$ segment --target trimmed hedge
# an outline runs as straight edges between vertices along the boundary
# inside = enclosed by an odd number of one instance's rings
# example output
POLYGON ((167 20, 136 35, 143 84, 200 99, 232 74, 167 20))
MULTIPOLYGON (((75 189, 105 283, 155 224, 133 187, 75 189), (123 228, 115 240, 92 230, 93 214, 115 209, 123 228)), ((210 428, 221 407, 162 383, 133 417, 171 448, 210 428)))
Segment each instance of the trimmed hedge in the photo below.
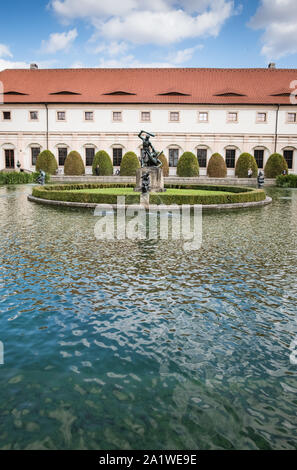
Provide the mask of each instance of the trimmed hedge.
POLYGON ((162 163, 162 170, 164 178, 169 176, 169 168, 168 161, 166 157, 162 152, 158 157, 159 159, 162 163))
POLYGON ((288 166, 286 161, 282 155, 277 153, 271 154, 266 164, 264 169, 264 173, 266 178, 275 178, 283 173, 284 170, 288 171, 288 166))
POLYGON ((199 176, 199 165, 197 157, 191 152, 184 152, 181 156, 178 161, 176 172, 178 177, 194 177, 199 176))
POLYGON ((227 169, 225 161, 223 157, 218 153, 214 153, 209 160, 207 168, 207 175, 210 177, 222 178, 226 177, 227 173, 227 169))
POLYGON ((297 175, 293 174, 289 174, 291 175, 281 175, 277 176, 276 181, 276 185, 280 187, 291 188, 297 188, 297 175))
POLYGON ((64 163, 64 174, 69 176, 76 175, 84 175, 85 173, 85 168, 81 155, 76 151, 71 151, 67 156, 64 163))
POLYGON ((92 166, 92 171, 93 175, 96 175, 96 170, 97 164, 99 167, 99 175, 102 176, 109 176, 113 175, 113 164, 109 155, 106 151, 102 150, 100 150, 95 154, 92 166))
POLYGON ((123 156, 120 167, 120 176, 135 176, 136 174, 136 170, 141 167, 140 166, 139 160, 134 152, 130 151, 123 156))
POLYGON ((39 154, 37 158, 36 165, 36 171, 42 170, 46 173, 53 175, 55 174, 58 168, 58 165, 55 157, 52 152, 48 150, 45 150, 39 154))
POLYGON ((248 176, 248 170, 252 168, 252 177, 256 178, 258 174, 258 167, 255 159, 254 156, 248 153, 242 153, 239 157, 236 163, 235 170, 235 176, 239 177, 240 178, 247 178, 248 176))
MULTIPOLYGON (((186 195, 159 193, 150 193, 150 204, 156 204, 222 204, 246 202, 256 202, 265 200, 266 196, 265 192, 261 189, 256 189, 234 186, 190 185, 192 186, 185 185, 181 186, 177 185, 166 185, 166 187, 174 188, 197 189, 205 189, 230 192, 234 194, 218 195, 211 194, 207 195, 186 195)), ((89 203, 102 203, 117 204, 117 195, 102 193, 90 193, 84 192, 83 189, 108 188, 116 187, 129 188, 136 186, 132 184, 70 184, 68 185, 58 185, 40 186, 33 188, 32 196, 49 200, 89 203), (79 193, 70 191, 78 189, 82 190, 79 193)), ((136 192, 125 196, 127 204, 138 204, 140 200, 140 194, 136 192)))
MULTIPOLYGON (((0 172, 0 185, 4 185, 25 184, 36 183, 39 175, 39 172, 28 173, 22 172, 0 172)), ((49 182, 50 177, 46 173, 45 182, 49 182)))

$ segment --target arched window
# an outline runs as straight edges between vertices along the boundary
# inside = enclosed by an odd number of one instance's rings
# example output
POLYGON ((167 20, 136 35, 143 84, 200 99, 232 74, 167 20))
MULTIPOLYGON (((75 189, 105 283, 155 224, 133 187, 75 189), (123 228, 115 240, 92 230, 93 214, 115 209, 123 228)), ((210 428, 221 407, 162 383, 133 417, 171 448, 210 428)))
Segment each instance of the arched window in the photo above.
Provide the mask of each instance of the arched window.
POLYGON ((204 168, 208 167, 207 166, 207 158, 208 148, 205 146, 199 146, 197 149, 197 157, 199 165, 199 167, 204 168))

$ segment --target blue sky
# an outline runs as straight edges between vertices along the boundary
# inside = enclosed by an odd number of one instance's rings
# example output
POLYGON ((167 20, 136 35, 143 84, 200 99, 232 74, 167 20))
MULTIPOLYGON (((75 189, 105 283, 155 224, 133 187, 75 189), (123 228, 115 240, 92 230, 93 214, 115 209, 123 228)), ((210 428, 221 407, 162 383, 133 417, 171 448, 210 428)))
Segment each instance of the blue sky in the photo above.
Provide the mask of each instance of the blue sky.
POLYGON ((38 63, 40 67, 143 67, 147 66, 200 67, 266 67, 270 61, 276 62, 278 68, 285 67, 297 68, 297 0, 151 0, 147 1, 139 0, 12 0, 1 4, 0 33, 0 69, 26 67, 32 62, 38 63))

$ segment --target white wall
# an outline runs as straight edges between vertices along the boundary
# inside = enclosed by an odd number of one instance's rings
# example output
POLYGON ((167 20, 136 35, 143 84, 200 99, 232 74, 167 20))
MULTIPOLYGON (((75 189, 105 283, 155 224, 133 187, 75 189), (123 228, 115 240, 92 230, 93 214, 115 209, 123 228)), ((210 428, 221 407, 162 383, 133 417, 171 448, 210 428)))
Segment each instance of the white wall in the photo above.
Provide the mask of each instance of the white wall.
MULTIPOLYGON (((208 147, 208 158, 215 152, 220 152, 224 157, 226 146, 236 147, 236 158, 244 151, 253 153, 254 147, 260 147, 265 149, 264 165, 270 154, 274 152, 274 142, 276 106, 253 106, 249 105, 233 106, 218 105, 206 106, 182 105, 85 105, 56 105, 50 104, 48 114, 49 136, 49 149, 58 157, 58 146, 66 146, 69 150, 78 150, 85 159, 85 148, 87 144, 95 146, 95 150, 104 149, 112 155, 112 146, 122 146, 123 152, 131 150, 140 155, 141 142, 137 136, 140 129, 144 129, 157 135, 152 141, 157 150, 163 150, 168 158, 169 148, 178 147, 180 156, 184 150, 196 152, 197 146, 202 145, 208 147), (238 122, 234 123, 227 122, 227 111, 238 111, 238 122), (180 122, 169 122, 169 111, 180 111, 180 122), (210 114, 208 122, 198 122, 198 111, 206 111, 210 114), (122 111, 123 122, 112 122, 112 111, 122 111), (151 122, 140 122, 141 111, 151 111, 151 122), (267 123, 257 123, 256 112, 267 112, 267 123), (84 111, 94 111, 94 121, 84 121, 84 111), (66 121, 57 121, 57 111, 66 111, 66 121)), ((32 169, 31 160, 31 146, 35 144, 40 146, 42 150, 47 147, 46 136, 46 110, 44 105, 0 105, 0 169, 5 167, 4 148, 15 148, 15 164, 19 159, 23 168, 32 169), (29 121, 29 111, 39 111, 39 121, 29 121), (11 121, 3 121, 2 115, 3 110, 11 112, 11 121)), ((292 172, 297 173, 297 123, 291 124, 287 123, 287 112, 297 112, 297 106, 282 106, 279 112, 278 136, 277 151, 281 153, 284 148, 292 148, 294 152, 294 166, 292 172)), ((233 175, 234 169, 228 169, 228 174, 233 175)), ((201 169, 202 176, 206 173, 206 169, 201 169)), ((171 175, 176 169, 170 169, 171 175)))

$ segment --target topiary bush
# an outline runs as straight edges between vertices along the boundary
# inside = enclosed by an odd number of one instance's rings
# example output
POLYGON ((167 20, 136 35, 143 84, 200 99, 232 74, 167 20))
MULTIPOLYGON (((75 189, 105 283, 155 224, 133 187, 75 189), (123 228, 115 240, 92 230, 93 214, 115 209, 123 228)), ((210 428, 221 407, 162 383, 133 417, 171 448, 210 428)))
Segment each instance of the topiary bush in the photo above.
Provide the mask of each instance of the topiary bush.
POLYGON ((47 150, 44 150, 38 155, 36 163, 36 171, 42 170, 43 171, 48 174, 53 175, 55 174, 58 168, 58 165, 56 159, 54 155, 51 151, 47 150))
POLYGON ((93 175, 96 175, 96 168, 98 164, 99 170, 99 175, 105 176, 109 176, 113 175, 113 165, 111 159, 109 155, 106 151, 102 150, 100 150, 95 154, 92 166, 92 171, 93 175))
POLYGON ((159 159, 162 163, 162 168, 164 178, 169 176, 169 167, 168 162, 166 157, 162 152, 158 157, 159 159))
POLYGON ((141 167, 140 166, 139 160, 134 152, 130 151, 123 156, 120 167, 120 176, 135 176, 136 174, 136 170, 141 167))
POLYGON ((218 153, 214 153, 209 160, 207 168, 207 175, 210 177, 222 178, 226 177, 227 173, 227 169, 225 161, 223 157, 218 153))
POLYGON ((184 152, 181 156, 178 161, 177 168, 176 173, 177 171, 177 176, 182 177, 194 177, 199 176, 199 166, 197 157, 191 152, 184 152))
POLYGON ((64 163, 64 174, 67 175, 84 175, 85 173, 85 168, 81 155, 76 151, 71 151, 67 156, 64 163))
POLYGON ((288 166, 286 161, 282 155, 278 153, 273 153, 269 158, 266 164, 264 169, 264 173, 266 178, 276 178, 277 176, 282 174, 284 170, 288 171, 288 166))
POLYGON ((276 185, 280 187, 295 188, 297 188, 297 175, 295 174, 290 174, 288 175, 280 175, 276 177, 276 185))
POLYGON ((236 163, 235 170, 235 176, 239 177, 240 178, 247 178, 248 176, 248 170, 252 168, 252 177, 256 178, 258 174, 258 167, 255 159, 254 156, 248 153, 242 153, 239 157, 236 163))

